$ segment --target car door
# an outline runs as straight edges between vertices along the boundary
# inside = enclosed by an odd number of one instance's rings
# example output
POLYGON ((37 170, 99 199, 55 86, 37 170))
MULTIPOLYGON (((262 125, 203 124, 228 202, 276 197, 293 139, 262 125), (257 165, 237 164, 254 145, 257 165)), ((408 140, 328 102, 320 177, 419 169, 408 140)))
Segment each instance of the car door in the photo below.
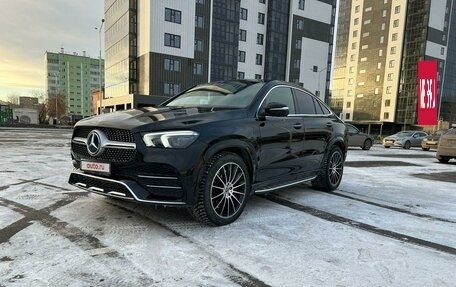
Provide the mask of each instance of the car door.
POLYGON ((362 146, 364 143, 365 137, 362 135, 360 133, 358 129, 352 125, 348 124, 346 124, 348 131, 348 140, 349 146, 362 146))
POLYGON ((301 164, 305 173, 311 174, 319 169, 332 132, 332 120, 328 117, 332 112, 323 106, 321 106, 318 100, 308 93, 301 90, 295 89, 294 91, 298 107, 299 114, 303 120, 304 130, 304 141, 300 143, 299 148, 300 152, 301 164))
POLYGON ((289 109, 289 116, 285 117, 280 117, 266 116, 265 120, 259 121, 260 138, 258 140, 259 147, 258 152, 258 168, 256 180, 257 183, 265 183, 271 185, 275 185, 295 179, 297 174, 300 172, 299 165, 296 161, 298 156, 296 147, 304 138, 304 131, 301 119, 293 116, 296 112, 295 103, 291 89, 285 86, 272 87, 258 110, 262 111, 267 104, 274 102, 285 104, 289 109))
POLYGON ((412 146, 417 146, 415 147, 421 146, 421 143, 423 139, 427 136, 427 134, 423 132, 417 132, 413 135, 413 139, 412 146))

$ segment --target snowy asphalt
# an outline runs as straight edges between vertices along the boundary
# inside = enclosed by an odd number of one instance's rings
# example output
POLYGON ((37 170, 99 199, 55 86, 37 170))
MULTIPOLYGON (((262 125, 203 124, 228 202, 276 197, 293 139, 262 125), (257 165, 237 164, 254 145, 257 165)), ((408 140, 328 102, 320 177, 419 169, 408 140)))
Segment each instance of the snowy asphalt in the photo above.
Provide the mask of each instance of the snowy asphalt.
POLYGON ((193 221, 184 209, 170 208, 158 208, 115 200, 82 191, 66 184, 72 167, 69 154, 71 130, 13 129, 0 128, 0 286, 283 286, 455 286, 454 273, 456 269, 456 160, 444 165, 435 160, 435 151, 425 152, 417 148, 406 150, 375 146, 368 152, 354 147, 349 149, 343 181, 339 189, 333 193, 318 192, 305 185, 286 188, 268 195, 252 197, 241 217, 233 224, 217 228, 204 226, 193 221))

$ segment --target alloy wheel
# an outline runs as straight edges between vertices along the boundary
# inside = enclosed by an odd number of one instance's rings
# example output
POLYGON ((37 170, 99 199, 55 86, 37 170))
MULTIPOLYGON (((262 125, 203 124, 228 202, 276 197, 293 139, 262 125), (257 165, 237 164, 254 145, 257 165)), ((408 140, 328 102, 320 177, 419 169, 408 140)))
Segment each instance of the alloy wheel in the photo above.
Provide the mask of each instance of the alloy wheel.
POLYGON ((341 179, 342 177, 343 163, 342 154, 338 152, 334 152, 331 156, 329 163, 329 180, 332 185, 337 185, 341 179))

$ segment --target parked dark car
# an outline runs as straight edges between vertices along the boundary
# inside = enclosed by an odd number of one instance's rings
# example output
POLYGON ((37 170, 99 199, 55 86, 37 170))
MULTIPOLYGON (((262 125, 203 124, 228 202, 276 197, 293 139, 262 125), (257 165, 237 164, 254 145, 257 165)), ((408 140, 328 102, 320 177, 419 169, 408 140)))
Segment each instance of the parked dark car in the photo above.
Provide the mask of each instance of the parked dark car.
POLYGON ((324 103, 300 87, 278 81, 265 82, 249 80, 239 80, 198 85, 154 108, 143 108, 106 114, 82 120, 76 124, 72 138, 71 153, 75 169, 68 182, 83 189, 111 197, 151 204, 171 206, 187 206, 194 217, 202 222, 213 225, 229 224, 238 218, 242 212, 250 195, 257 193, 264 193, 298 183, 309 182, 318 190, 331 191, 337 188, 341 182, 347 147, 347 134, 345 125, 324 103))
POLYGON ((362 132, 357 128, 354 126, 350 124, 346 123, 346 124, 348 131, 348 142, 349 146, 354 146, 362 148, 364 150, 369 150, 372 146, 374 142, 374 140, 372 136, 368 134, 362 132))
POLYGON ((436 155, 436 157, 440 162, 444 163, 448 163, 450 159, 456 159, 456 127, 453 127, 441 135, 436 155))
POLYGON ((430 135, 429 135, 422 140, 421 144, 422 150, 427 151, 428 151, 432 148, 433 149, 437 149, 439 142, 440 136, 446 132, 446 130, 440 130, 436 132, 430 135))

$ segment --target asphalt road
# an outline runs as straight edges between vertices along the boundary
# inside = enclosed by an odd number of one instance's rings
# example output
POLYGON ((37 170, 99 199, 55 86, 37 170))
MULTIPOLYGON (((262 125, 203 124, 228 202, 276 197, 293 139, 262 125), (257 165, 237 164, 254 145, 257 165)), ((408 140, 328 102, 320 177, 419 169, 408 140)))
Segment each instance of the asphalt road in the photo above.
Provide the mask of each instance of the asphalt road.
POLYGON ((23 129, 0 129, 0 286, 454 286, 454 272, 456 265, 456 163, 440 164, 434 158, 435 152, 425 152, 417 148, 409 150, 391 149, 375 146, 368 152, 354 147, 349 150, 343 181, 339 189, 333 193, 316 192, 306 184, 251 198, 242 216, 232 225, 220 227, 208 227, 193 221, 184 209, 154 207, 115 200, 76 189, 66 183, 72 167, 69 153, 71 130, 23 129))

